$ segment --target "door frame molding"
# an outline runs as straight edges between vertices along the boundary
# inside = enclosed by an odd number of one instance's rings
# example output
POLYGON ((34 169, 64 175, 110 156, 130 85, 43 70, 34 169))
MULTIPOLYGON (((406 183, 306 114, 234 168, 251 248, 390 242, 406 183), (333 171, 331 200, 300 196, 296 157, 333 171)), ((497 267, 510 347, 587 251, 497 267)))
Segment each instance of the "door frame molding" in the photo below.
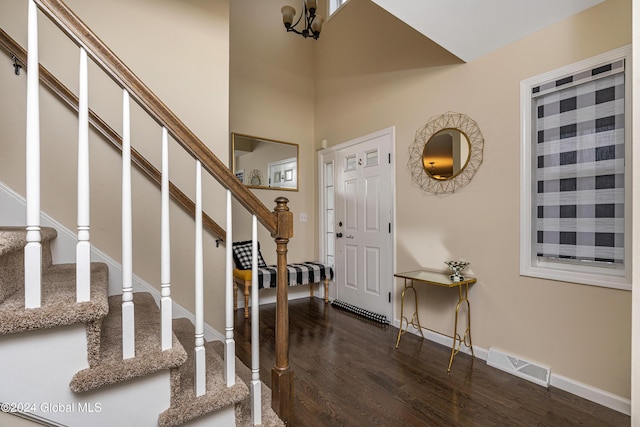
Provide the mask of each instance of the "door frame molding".
MULTIPOLYGON (((333 161, 334 169, 334 185, 336 172, 335 173, 337 151, 355 145, 368 141, 368 140, 388 135, 391 140, 390 153, 391 157, 390 168, 391 166, 390 175, 391 183, 390 188, 391 224, 391 246, 390 251, 392 260, 391 269, 390 285, 391 299, 391 321, 396 318, 396 305, 395 280, 393 274, 396 270, 396 183, 396 144, 395 125, 327 148, 319 150, 317 154, 318 193, 318 208, 317 212, 318 222, 318 251, 321 262, 326 262, 327 250, 326 238, 327 226, 324 213, 327 205, 325 190, 326 179, 324 165, 333 161)), ((337 290, 337 286, 332 286, 329 291, 329 299, 335 299, 337 290)), ((333 206, 335 206, 335 193, 334 196, 334 202, 333 206)))

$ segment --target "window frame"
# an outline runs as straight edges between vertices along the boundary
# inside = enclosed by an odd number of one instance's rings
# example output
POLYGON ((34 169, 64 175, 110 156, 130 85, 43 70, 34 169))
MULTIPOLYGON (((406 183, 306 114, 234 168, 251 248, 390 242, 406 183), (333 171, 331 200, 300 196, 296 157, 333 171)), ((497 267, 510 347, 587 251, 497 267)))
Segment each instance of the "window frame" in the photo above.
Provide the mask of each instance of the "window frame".
POLYGON ((632 135, 631 131, 632 121, 632 77, 631 46, 629 45, 523 80, 520 84, 521 121, 520 185, 520 275, 525 276, 583 284, 631 291, 632 237, 632 196, 633 192, 631 175, 632 135), (537 162, 536 147, 532 132, 534 118, 532 88, 568 75, 621 59, 625 61, 625 162, 624 175, 625 195, 624 222, 625 226, 624 265, 619 268, 613 265, 544 259, 537 256, 532 245, 537 241, 534 223, 536 204, 533 200, 537 186, 535 174, 537 162))
POLYGON ((349 0, 329 0, 327 3, 328 10, 328 14, 327 15, 329 18, 339 11, 349 0))

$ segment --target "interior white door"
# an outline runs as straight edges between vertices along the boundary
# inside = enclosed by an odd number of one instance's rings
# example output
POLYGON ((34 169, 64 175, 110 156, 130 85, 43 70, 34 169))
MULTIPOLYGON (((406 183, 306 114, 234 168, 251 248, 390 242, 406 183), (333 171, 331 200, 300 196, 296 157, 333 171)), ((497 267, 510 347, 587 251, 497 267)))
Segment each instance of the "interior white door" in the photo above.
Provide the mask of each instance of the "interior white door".
POLYGON ((384 133, 338 150, 336 155, 335 222, 336 282, 338 299, 353 305, 391 317, 390 293, 393 280, 392 271, 392 229, 391 225, 392 205, 392 168, 390 162, 392 139, 392 133, 384 133))

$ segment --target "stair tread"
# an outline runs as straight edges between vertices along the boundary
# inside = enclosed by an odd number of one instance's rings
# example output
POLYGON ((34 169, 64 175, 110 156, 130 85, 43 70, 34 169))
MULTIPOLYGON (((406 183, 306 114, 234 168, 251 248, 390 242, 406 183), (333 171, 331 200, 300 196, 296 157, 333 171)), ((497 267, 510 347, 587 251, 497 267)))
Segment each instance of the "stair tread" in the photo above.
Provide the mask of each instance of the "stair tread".
MULTIPOLYGON (((26 226, 2 226, 0 229, 0 257, 14 250, 22 250, 26 244, 26 226)), ((54 228, 48 227, 41 227, 41 241, 52 240, 57 236, 57 232, 54 228)))
POLYGON ((0 304, 0 335, 94 321, 105 316, 108 311, 107 295, 108 289, 108 267, 102 263, 91 263, 91 301, 76 303, 75 264, 57 264, 43 270, 41 308, 24 309, 24 288, 20 288, 0 304))
POLYGON ((174 334, 172 348, 164 351, 161 348, 161 338, 160 311, 151 295, 147 293, 134 293, 135 357, 122 360, 122 319, 121 295, 109 296, 109 314, 103 319, 100 340, 100 349, 98 360, 90 367, 75 374, 70 385, 71 389, 75 392, 82 392, 144 376, 161 370, 173 368, 182 365, 187 358, 186 352, 174 334))
POLYGON ((194 357, 195 337, 193 324, 187 319, 174 319, 173 324, 174 332, 184 347, 188 349, 188 357, 186 362, 178 368, 172 369, 171 374, 172 395, 170 407, 159 416, 158 424, 162 427, 176 426, 231 405, 239 403, 249 396, 249 390, 246 384, 236 375, 236 385, 227 388, 223 375, 224 369, 224 362, 214 347, 220 342, 205 342, 207 379, 207 392, 201 397, 195 397, 194 382, 195 362, 194 357))
MULTIPOLYGON (((271 389, 262 382, 261 383, 262 405, 262 422, 260 425, 264 427, 284 427, 285 425, 272 408, 271 403, 271 389)), ((251 415, 251 398, 246 398, 236 406, 236 427, 253 427, 251 415)), ((247 384, 251 384, 251 369, 244 364, 240 359, 236 357, 236 371, 239 377, 247 384)), ((224 346, 222 342, 218 341, 213 343, 215 351, 222 357, 224 352, 224 346)))
MULTIPOLYGON (((0 227, 0 269, 3 273, 0 277, 0 303, 4 302, 7 298, 16 292, 19 288, 24 286, 25 268, 24 249, 27 243, 26 240, 27 232, 25 226, 6 227, 0 227)), ((48 268, 52 265, 51 242, 57 235, 57 231, 49 227, 42 227, 40 235, 41 241, 42 269, 48 268)))

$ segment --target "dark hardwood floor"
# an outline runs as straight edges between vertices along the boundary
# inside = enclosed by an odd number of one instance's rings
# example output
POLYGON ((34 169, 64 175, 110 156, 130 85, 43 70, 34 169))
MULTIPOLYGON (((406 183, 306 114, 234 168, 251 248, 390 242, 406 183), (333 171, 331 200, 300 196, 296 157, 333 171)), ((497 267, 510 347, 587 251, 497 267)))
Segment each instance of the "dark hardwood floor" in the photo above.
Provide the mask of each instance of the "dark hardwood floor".
MULTIPOLYGON (((290 324, 290 362, 295 375, 295 425, 300 427, 323 426, 606 426, 630 426, 630 417, 552 387, 547 389, 488 366, 485 362, 462 353, 456 356, 450 375, 446 371, 451 349, 410 334, 404 334, 398 350, 394 348, 397 328, 377 324, 325 304, 320 298, 291 301, 289 306, 290 324)), ((275 304, 260 308, 261 379, 270 386, 270 373, 275 361, 274 336, 275 304)), ((250 321, 243 318, 241 309, 235 315, 237 356, 250 367, 250 321)))

